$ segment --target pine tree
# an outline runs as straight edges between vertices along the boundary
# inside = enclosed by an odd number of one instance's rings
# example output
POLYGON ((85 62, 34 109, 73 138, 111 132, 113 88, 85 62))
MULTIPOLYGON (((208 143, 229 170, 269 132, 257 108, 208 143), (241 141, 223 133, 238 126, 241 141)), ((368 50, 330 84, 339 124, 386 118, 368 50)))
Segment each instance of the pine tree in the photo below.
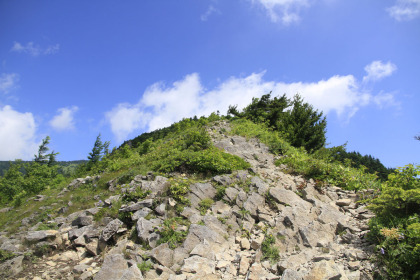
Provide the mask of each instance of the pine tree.
POLYGON ((109 154, 109 148, 110 142, 108 141, 102 142, 101 138, 101 134, 100 133, 97 137, 92 150, 89 154, 88 159, 89 160, 88 164, 89 168, 94 164, 98 162, 105 156, 109 154))
POLYGON ((296 147, 304 147, 309 152, 315 151, 325 146, 326 140, 326 117, 323 117, 323 113, 314 109, 312 105, 303 102, 303 98, 298 94, 296 94, 292 102, 292 109, 284 114, 284 115, 277 124, 277 129, 285 133, 285 135, 290 144, 296 147))
POLYGON ((34 155, 34 161, 40 163, 47 163, 48 161, 48 154, 45 153, 50 149, 46 146, 49 144, 50 138, 49 136, 46 136, 46 138, 42 140, 42 142, 40 146, 39 147, 38 154, 36 155, 34 155))

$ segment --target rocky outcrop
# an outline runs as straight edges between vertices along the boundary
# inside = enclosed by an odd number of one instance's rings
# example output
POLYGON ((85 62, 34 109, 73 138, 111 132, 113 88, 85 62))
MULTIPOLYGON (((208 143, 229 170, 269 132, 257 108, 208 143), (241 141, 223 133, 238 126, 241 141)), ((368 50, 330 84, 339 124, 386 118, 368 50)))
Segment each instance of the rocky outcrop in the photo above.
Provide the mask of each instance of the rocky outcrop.
MULTIPOLYGON (((190 185, 189 198, 191 205, 182 209, 177 208, 177 202, 165 196, 171 180, 151 174, 135 176, 131 183, 120 186, 121 193, 114 193, 99 206, 56 218, 53 222, 59 225, 58 230, 36 231, 26 231, 14 236, 0 235, 0 248, 17 255, 1 265, 2 271, 9 271, 8 279, 60 279, 215 279, 281 279, 285 280, 338 279, 372 279, 372 271, 376 268, 368 261, 373 248, 365 238, 367 231, 367 221, 373 215, 358 200, 358 194, 332 186, 327 186, 320 190, 313 181, 285 173, 283 169, 274 165, 274 156, 265 145, 254 139, 247 140, 238 136, 231 137, 223 134, 229 127, 223 123, 208 129, 216 146, 245 159, 251 163, 251 169, 217 176, 190 185), (104 207, 111 207, 120 201, 124 192, 132 192, 139 188, 150 193, 146 198, 121 205, 119 218, 104 217, 100 220, 93 218, 104 207), (204 215, 200 214, 200 201, 211 198, 215 201, 204 215), (42 257, 33 264, 29 257, 36 254, 42 257), (165 222, 174 217, 180 217, 169 223, 165 222)), ((93 182, 91 178, 75 180, 67 187, 70 191, 84 182, 93 182)), ((111 191, 116 191, 116 181, 112 179, 108 184, 111 191)))

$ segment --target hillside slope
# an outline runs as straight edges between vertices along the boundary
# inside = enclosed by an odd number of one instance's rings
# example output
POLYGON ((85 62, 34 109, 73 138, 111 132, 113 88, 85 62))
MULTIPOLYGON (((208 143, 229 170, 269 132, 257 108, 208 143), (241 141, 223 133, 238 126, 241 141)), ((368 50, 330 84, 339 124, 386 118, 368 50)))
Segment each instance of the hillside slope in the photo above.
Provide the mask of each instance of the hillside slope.
MULTIPOLYGON (((134 174, 125 183, 119 178, 108 178, 107 198, 102 201, 98 195, 95 204, 86 205, 86 209, 70 213, 71 203, 60 209, 60 214, 46 223, 33 224, 30 216, 24 219, 15 234, 0 233, 0 249, 15 254, 9 260, 1 264, 0 274, 9 279, 228 279, 372 279, 372 272, 376 269, 369 259, 373 248, 365 238, 368 229, 367 222, 372 215, 359 200, 370 193, 347 191, 334 186, 319 187, 313 180, 290 174, 286 165, 275 166, 276 156, 270 152, 268 147, 256 139, 247 139, 241 136, 229 135, 230 125, 222 121, 208 126, 207 130, 214 145, 228 153, 238 156, 249 162, 251 168, 217 176, 201 177, 186 173, 148 174, 134 174), (40 229, 48 224, 55 225, 55 229, 40 229)), ((95 192, 93 187, 102 178, 98 176, 76 179, 60 192, 59 197, 74 200, 76 192, 82 190, 95 192)), ((35 206, 49 199, 44 196, 39 196, 32 201, 35 206)), ((16 211, 9 208, 0 211, 16 211)))

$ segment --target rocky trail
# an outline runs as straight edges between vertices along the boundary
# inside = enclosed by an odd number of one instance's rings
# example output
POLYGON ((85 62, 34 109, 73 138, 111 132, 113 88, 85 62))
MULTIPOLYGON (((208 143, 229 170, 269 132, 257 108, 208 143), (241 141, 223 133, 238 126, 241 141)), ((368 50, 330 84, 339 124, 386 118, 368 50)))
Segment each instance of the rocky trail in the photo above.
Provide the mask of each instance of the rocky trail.
MULTIPOLYGON (((192 204, 179 214, 187 223, 172 228, 174 235, 184 237, 182 244, 160 243, 161 233, 166 221, 174 212, 177 202, 171 198, 163 196, 168 188, 169 178, 149 174, 136 176, 130 183, 122 186, 126 192, 134 192, 138 187, 151 192, 145 199, 121 206, 119 212, 129 214, 131 225, 105 216, 97 223, 93 217, 103 207, 110 207, 121 198, 117 194, 89 209, 67 215, 63 214, 51 221, 59 225, 57 230, 36 231, 37 226, 29 227, 27 221, 22 221, 22 226, 16 235, 8 236, 6 232, 0 232, 0 249, 14 253, 16 257, 0 264, 0 276, 4 279, 93 279, 97 280, 112 279, 118 280, 141 279, 255 279, 309 280, 334 279, 371 279, 375 266, 369 260, 374 248, 366 239, 367 223, 372 214, 364 205, 358 202, 366 193, 357 193, 330 186, 319 187, 314 181, 288 174, 285 166, 274 166, 275 158, 267 146, 254 139, 225 135, 230 128, 225 122, 208 129, 215 145, 250 162, 252 167, 248 170, 213 177, 208 180, 191 184, 188 197, 192 204), (207 210, 202 208, 202 201, 214 200, 207 210)), ((81 178, 73 181, 65 190, 70 191, 95 178, 81 178)), ((110 189, 114 187, 111 180, 110 189)))

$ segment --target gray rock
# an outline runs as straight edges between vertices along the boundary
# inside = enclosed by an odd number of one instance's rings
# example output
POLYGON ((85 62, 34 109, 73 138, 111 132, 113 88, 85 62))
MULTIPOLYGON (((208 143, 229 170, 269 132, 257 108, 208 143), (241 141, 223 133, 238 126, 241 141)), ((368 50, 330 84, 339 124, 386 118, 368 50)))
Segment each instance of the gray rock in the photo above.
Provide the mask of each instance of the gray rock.
POLYGON ((0 264, 0 277, 6 277, 2 279, 8 279, 8 277, 12 277, 18 274, 22 271, 23 271, 23 263, 24 256, 18 256, 14 258, 6 261, 5 262, 0 264))
POLYGON ((116 234, 119 229, 123 224, 123 222, 118 219, 114 219, 114 220, 107 224, 107 225, 102 231, 100 237, 100 241, 102 241, 106 242, 115 234, 116 234))
POLYGON ((105 207, 106 206, 111 206, 112 204, 120 199, 120 195, 114 195, 116 196, 111 196, 107 199, 104 200, 105 207))
POLYGON ((160 264, 169 268, 174 264, 173 258, 174 256, 174 251, 170 249, 168 244, 164 243, 151 250, 150 255, 160 264))
POLYGON ((78 238, 84 234, 88 229, 92 228, 92 226, 85 226, 87 227, 78 228, 74 228, 70 230, 69 229, 68 236, 69 240, 72 240, 78 238))
POLYGON ((213 176, 212 180, 220 185, 227 186, 232 184, 233 182, 232 178, 228 175, 219 175, 214 177, 213 176))
POLYGON ((159 205, 155 208, 155 211, 158 215, 163 216, 166 214, 166 205, 167 204, 163 203, 159 205))
POLYGON ((215 273, 215 262, 208 259, 197 256, 193 256, 184 260, 184 264, 181 269, 183 272, 192 273, 200 275, 204 275, 208 274, 215 273))
POLYGON ((301 274, 294 270, 290 269, 285 269, 287 270, 284 270, 282 275, 281 280, 303 280, 303 276, 302 278, 301 274))
POLYGON ((145 218, 141 218, 137 221, 136 225, 137 233, 141 241, 149 243, 150 246, 155 245, 156 242, 159 237, 159 235, 154 232, 154 229, 160 225, 162 221, 160 219, 156 219, 146 220, 145 218))
POLYGON ((263 181, 260 177, 255 176, 251 178, 251 182, 252 186, 254 186, 257 190, 260 195, 265 195, 269 189, 269 188, 268 184, 263 181))
POLYGON ((341 206, 349 206, 352 202, 352 200, 350 199, 341 199, 336 201, 336 205, 341 206))
POLYGON ((120 209, 119 211, 122 212, 134 212, 145 207, 149 208, 152 207, 153 203, 153 199, 148 199, 141 201, 128 206, 120 209))
POLYGON ((249 213, 252 217, 256 218, 257 216, 257 208, 262 205, 264 205, 265 201, 264 197, 260 195, 257 193, 253 192, 248 198, 244 204, 243 206, 245 210, 249 211, 249 213))
POLYGON ((139 210, 134 213, 133 213, 132 217, 131 217, 133 221, 136 221, 141 218, 144 218, 151 212, 153 211, 149 208, 145 208, 147 207, 143 208, 139 210))
POLYGON ((192 207, 197 207, 200 201, 207 198, 213 199, 218 191, 209 183, 195 183, 190 186, 190 193, 188 197, 190 199, 192 207))
POLYGON ((239 192, 236 188, 230 187, 228 187, 227 189, 226 187, 225 194, 224 198, 228 201, 232 202, 235 201, 236 198, 239 192))
POLYGON ((81 216, 72 221, 71 225, 74 226, 82 227, 90 225, 93 223, 93 217, 91 216, 81 216))
POLYGON ((30 243, 35 243, 41 241, 43 241, 49 239, 49 240, 54 239, 57 237, 58 231, 54 230, 46 230, 42 231, 38 231, 28 232, 26 236, 25 237, 26 241, 30 243))
POLYGON ((309 210, 312 206, 309 202, 305 201, 292 191, 277 187, 275 188, 270 188, 269 193, 274 199, 276 202, 284 205, 301 207, 301 208, 309 210))
POLYGON ((306 226, 299 228, 299 233, 303 241, 303 244, 308 247, 325 247, 329 243, 333 242, 335 235, 335 228, 330 225, 321 224, 317 222, 312 222, 306 226))
POLYGON ((155 180, 153 181, 142 181, 142 189, 146 191, 148 190, 151 191, 152 194, 164 194, 167 190, 169 187, 169 183, 166 181, 169 180, 165 177, 160 176, 156 176, 155 180))
POLYGON ((116 280, 126 280, 143 279, 143 277, 137 266, 130 263, 125 260, 122 254, 115 254, 106 256, 99 272, 95 275, 94 280, 107 280, 111 279, 116 280))

